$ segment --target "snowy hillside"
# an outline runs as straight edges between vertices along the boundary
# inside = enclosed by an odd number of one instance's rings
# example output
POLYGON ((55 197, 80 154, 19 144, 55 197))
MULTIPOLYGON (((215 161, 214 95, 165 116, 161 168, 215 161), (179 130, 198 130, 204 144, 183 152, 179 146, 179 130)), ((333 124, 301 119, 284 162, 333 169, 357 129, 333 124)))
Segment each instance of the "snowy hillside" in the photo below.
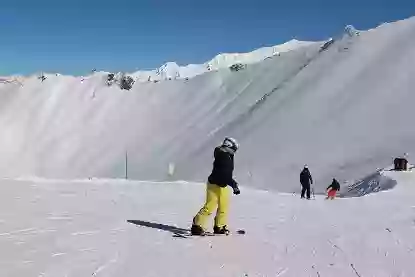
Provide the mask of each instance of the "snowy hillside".
POLYGON ((393 157, 404 153, 415 154, 415 130, 410 127, 415 116, 414 102, 415 72, 415 17, 364 32, 357 32, 349 26, 343 36, 325 44, 292 42, 280 49, 273 48, 255 51, 249 55, 220 55, 212 60, 226 65, 236 62, 247 63, 247 57, 253 61, 244 69, 233 71, 226 67, 206 73, 195 64, 192 70, 168 63, 159 72, 167 77, 186 70, 198 76, 189 79, 163 80, 156 83, 146 80, 136 82, 131 90, 122 90, 117 86, 107 86, 105 73, 97 73, 85 78, 49 75, 43 82, 35 76, 22 80, 21 84, 13 83, 0 83, 0 173, 4 177, 35 176, 50 178, 124 178, 127 170, 129 179, 150 180, 184 180, 204 182, 211 168, 212 150, 227 134, 237 138, 242 146, 236 156, 236 179, 243 185, 287 192, 298 191, 298 174, 304 164, 308 163, 315 179, 317 191, 321 191, 334 176, 341 181, 358 180, 374 170, 391 164, 393 157), (173 177, 166 174, 169 164, 176 165, 173 177), (269 58, 265 57, 280 52, 269 58))
POLYGON ((244 227, 246 234, 227 237, 200 237, 182 238, 174 236, 173 232, 182 232, 189 228, 192 217, 204 200, 204 185, 181 183, 153 183, 106 180, 65 182, 53 181, 0 181, 0 276, 15 277, 32 276, 55 277, 73 277, 86 276, 109 277, 191 276, 206 277, 214 276, 245 277, 273 276, 286 277, 331 276, 341 277, 372 276, 380 277, 399 276, 415 276, 413 262, 415 258, 415 205, 415 177, 413 172, 386 172, 387 177, 399 183, 395 189, 359 198, 352 198, 327 201, 318 196, 313 200, 307 201, 291 194, 278 194, 243 188, 243 194, 232 198, 232 208, 230 216, 230 227, 234 230, 244 227))

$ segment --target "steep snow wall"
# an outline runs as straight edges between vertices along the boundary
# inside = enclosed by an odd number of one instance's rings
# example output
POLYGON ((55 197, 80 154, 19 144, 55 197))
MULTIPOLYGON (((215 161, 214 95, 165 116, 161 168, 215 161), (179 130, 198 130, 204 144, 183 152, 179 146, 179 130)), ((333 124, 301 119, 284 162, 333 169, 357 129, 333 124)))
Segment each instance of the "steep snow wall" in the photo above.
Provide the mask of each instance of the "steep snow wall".
POLYGON ((23 86, 8 83, 0 85, 0 175, 8 177, 30 175, 52 178, 70 178, 99 177, 124 178, 127 169, 129 178, 159 180, 166 178, 204 181, 211 168, 212 150, 227 134, 240 140, 241 147, 236 156, 236 178, 243 185, 290 192, 298 188, 298 174, 305 162, 309 165, 316 181, 316 190, 323 190, 334 176, 342 181, 361 178, 376 168, 390 165, 393 156, 404 152, 415 153, 415 130, 411 127, 415 112, 414 76, 415 72, 415 19, 411 18, 352 36, 346 35, 321 52, 319 44, 310 44, 248 66, 244 71, 232 72, 227 68, 197 76, 191 79, 153 82, 137 82, 131 91, 123 91, 116 87, 107 87, 104 82, 105 76, 98 72, 81 82, 79 78, 64 76, 50 76, 43 83, 34 77, 22 81, 23 86), (176 169, 172 177, 167 174, 169 163, 174 163, 176 169))

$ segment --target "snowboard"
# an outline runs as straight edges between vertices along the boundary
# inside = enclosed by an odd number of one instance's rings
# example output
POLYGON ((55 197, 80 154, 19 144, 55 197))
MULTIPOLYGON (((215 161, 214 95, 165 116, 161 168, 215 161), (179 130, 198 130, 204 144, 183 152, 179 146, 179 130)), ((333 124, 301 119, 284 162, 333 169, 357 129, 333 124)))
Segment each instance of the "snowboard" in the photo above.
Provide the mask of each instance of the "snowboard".
POLYGON ((237 234, 240 235, 245 235, 245 230, 241 229, 240 229, 235 232, 231 232, 227 234, 214 234, 213 232, 207 231, 206 231, 204 235, 192 235, 190 231, 190 230, 186 232, 175 232, 173 236, 174 237, 181 238, 200 237, 209 237, 220 236, 218 237, 225 236, 229 236, 237 234))

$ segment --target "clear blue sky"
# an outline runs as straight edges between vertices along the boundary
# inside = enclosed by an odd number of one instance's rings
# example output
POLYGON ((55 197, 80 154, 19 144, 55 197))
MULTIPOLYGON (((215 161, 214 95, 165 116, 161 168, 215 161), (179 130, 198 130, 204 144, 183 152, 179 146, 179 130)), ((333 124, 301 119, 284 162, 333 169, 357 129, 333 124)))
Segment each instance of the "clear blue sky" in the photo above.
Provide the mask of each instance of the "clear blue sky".
POLYGON ((245 52, 264 46, 279 44, 293 38, 301 40, 321 40, 340 33, 345 25, 351 24, 360 29, 372 28, 383 22, 407 18, 415 14, 415 0, 350 0, 346 1, 324 0, 224 0, 184 1, 151 0, 119 1, 95 0, 74 1, 48 0, 39 1, 29 0, 0 0, 0 75, 13 74, 26 74, 39 71, 58 72, 69 74, 85 74, 93 68, 111 71, 129 71, 137 69, 154 68, 168 61, 176 61, 180 64, 204 62, 220 52, 245 52))

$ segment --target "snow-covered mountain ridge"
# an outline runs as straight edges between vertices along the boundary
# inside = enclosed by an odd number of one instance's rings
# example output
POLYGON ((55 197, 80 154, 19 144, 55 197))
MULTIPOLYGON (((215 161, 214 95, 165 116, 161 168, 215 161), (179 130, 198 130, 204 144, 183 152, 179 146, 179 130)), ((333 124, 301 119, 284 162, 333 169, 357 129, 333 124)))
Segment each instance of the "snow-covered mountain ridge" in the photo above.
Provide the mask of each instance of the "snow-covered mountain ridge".
POLYGON ((278 56, 282 53, 288 52, 299 48, 316 44, 322 45, 322 42, 317 42, 299 41, 294 39, 282 44, 269 47, 263 47, 247 53, 225 53, 219 54, 209 61, 202 64, 191 64, 183 66, 179 66, 176 62, 167 62, 155 70, 145 71, 138 71, 129 74, 133 76, 139 81, 174 79, 178 79, 191 78, 208 72, 230 67, 235 64, 253 64, 274 56, 278 56))

